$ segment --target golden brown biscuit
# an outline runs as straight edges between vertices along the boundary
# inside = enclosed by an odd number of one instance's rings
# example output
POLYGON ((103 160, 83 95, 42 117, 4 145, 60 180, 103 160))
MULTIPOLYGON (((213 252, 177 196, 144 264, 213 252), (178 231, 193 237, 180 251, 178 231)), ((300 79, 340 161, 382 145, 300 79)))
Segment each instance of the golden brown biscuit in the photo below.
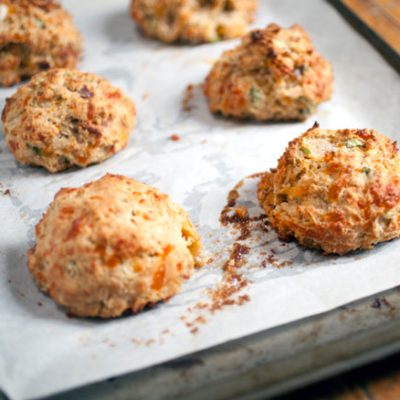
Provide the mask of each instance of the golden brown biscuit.
POLYGON ((117 317, 128 311, 138 312, 147 306, 169 298, 178 292, 183 281, 191 276, 201 249, 200 239, 185 211, 156 189, 123 176, 108 174, 102 178, 78 188, 61 189, 36 227, 36 246, 28 252, 28 267, 40 289, 48 294, 59 304, 65 306, 72 315, 83 317, 117 317))
POLYGON ((271 223, 282 239, 295 238, 304 246, 323 250, 326 254, 331 253, 342 254, 359 249, 370 249, 377 243, 389 240, 400 236, 400 159, 396 143, 385 136, 371 129, 322 130, 317 125, 299 137, 292 141, 279 161, 277 169, 266 174, 261 180, 258 190, 259 200, 271 223))
POLYGON ((45 167, 51 172, 58 172, 74 166, 84 167, 105 160, 127 145, 129 135, 136 122, 135 108, 134 103, 118 89, 114 88, 108 81, 95 75, 67 69, 53 69, 34 76, 31 81, 19 89, 6 103, 2 116, 4 134, 9 148, 20 163, 45 167))
POLYGON ((0 85, 10 86, 19 82, 23 79, 28 78, 41 71, 56 67, 74 68, 79 60, 82 49, 82 38, 75 26, 69 13, 55 0, 0 0, 0 85))
POLYGON ((246 31, 248 26, 253 20, 258 4, 258 0, 131 0, 131 15, 147 36, 157 38, 165 42, 174 42, 179 41, 193 43, 211 42, 242 36, 246 31))
POLYGON ((284 29, 275 24, 270 24, 266 29, 253 31, 244 37, 241 44, 235 49, 225 52, 212 69, 205 82, 204 91, 208 99, 210 111, 224 115, 244 119, 253 119, 262 121, 271 120, 304 120, 315 111, 318 104, 329 99, 331 95, 333 77, 331 65, 319 54, 315 50, 311 41, 308 36, 300 26, 296 25, 289 29, 284 29))

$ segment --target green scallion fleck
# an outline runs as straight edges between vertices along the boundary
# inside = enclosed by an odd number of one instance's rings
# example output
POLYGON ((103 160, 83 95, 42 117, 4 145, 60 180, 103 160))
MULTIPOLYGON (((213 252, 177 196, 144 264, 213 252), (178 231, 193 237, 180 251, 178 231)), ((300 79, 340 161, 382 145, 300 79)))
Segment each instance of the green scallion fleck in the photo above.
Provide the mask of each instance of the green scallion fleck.
POLYGON ((42 156, 43 154, 43 150, 40 148, 36 146, 28 145, 28 147, 35 155, 42 156))
POLYGON ((305 108, 301 108, 300 111, 299 111, 301 115, 303 115, 307 116, 311 115, 313 111, 312 112, 311 108, 307 108, 307 107, 305 108))
POLYGON ((252 104, 256 104, 261 101, 261 94, 260 90, 255 87, 251 87, 251 88, 249 91, 249 95, 250 101, 252 104))
POLYGON ((309 150, 307 147, 301 147, 300 149, 303 153, 304 155, 308 156, 312 155, 311 154, 310 148, 309 150))
POLYGON ((301 109, 300 107, 299 113, 304 116, 308 116, 312 114, 316 109, 316 104, 310 99, 304 96, 300 96, 299 99, 298 99, 301 104, 301 109))
POLYGON ((394 216, 392 212, 390 212, 386 213, 383 217, 383 220, 387 223, 385 224, 390 224, 392 221, 394 217, 394 216))
POLYGON ((36 25, 40 28, 44 29, 45 27, 45 23, 41 20, 37 18, 35 18, 34 21, 36 25))
POLYGON ((363 167, 362 170, 363 173, 367 175, 369 175, 371 171, 371 168, 367 167, 363 167))
POLYGON ((349 139, 344 142, 344 143, 346 147, 350 149, 358 147, 363 147, 365 146, 365 142, 363 140, 357 139, 349 139))

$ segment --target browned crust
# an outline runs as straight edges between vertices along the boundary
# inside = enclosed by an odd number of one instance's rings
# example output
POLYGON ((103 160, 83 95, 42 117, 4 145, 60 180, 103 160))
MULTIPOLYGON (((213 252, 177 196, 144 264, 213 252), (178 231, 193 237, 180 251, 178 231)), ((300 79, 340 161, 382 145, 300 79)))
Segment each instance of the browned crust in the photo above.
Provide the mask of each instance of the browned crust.
POLYGON ((74 24, 71 16, 57 1, 41 0, 1 0, 0 5, 6 9, 6 15, 0 25, 0 85, 11 86, 41 71, 53 68, 75 68, 81 56, 82 50, 82 38, 74 24))
POLYGON ((266 29, 252 31, 243 38, 241 43, 237 48, 225 52, 213 67, 204 84, 204 92, 208 99, 210 110, 215 113, 220 113, 226 116, 244 119, 267 120, 304 120, 313 113, 318 105, 331 97, 332 91, 333 75, 331 65, 315 50, 309 37, 299 25, 295 25, 288 29, 281 28, 276 24, 269 24, 266 29))
POLYGON ((7 101, 2 113, 3 127, 7 146, 21 164, 41 166, 54 173, 75 166, 83 167, 105 160, 126 146, 130 133, 136 122, 135 104, 118 89, 112 86, 108 81, 93 74, 83 73, 76 70, 54 69, 36 75, 29 83, 22 87, 7 101))
POLYGON ((371 129, 347 129, 335 131, 328 131, 315 127, 289 143, 285 152, 279 160, 277 169, 266 174, 261 178, 258 190, 258 198, 271 223, 282 239, 296 238, 303 246, 321 249, 326 253, 344 254, 359 249, 369 249, 378 243, 398 237, 400 233, 400 162, 396 143, 383 135, 371 129))
POLYGON ((205 1, 193 0, 132 0, 130 10, 131 16, 141 28, 145 35, 167 42, 186 42, 195 44, 239 37, 245 33, 248 25, 253 21, 258 5, 258 0, 209 0, 205 1))
POLYGON ((40 289, 47 293, 58 303, 64 306, 74 315, 106 318, 119 316, 127 311, 138 312, 147 306, 167 299, 179 291, 182 282, 192 274, 196 259, 201 250, 200 239, 189 218, 182 208, 172 202, 166 195, 151 187, 123 176, 108 174, 102 178, 78 188, 68 188, 60 190, 36 227, 36 244, 28 253, 28 267, 40 289))

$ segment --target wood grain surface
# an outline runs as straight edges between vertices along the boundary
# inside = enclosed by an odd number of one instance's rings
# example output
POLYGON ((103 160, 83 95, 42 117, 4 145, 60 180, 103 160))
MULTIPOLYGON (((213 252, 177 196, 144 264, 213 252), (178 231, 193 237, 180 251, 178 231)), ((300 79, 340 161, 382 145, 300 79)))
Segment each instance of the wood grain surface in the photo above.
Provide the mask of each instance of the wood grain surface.
POLYGON ((377 362, 342 375, 317 384, 282 397, 276 400, 343 400, 400 400, 400 354, 391 357, 385 360, 377 362))
POLYGON ((374 31, 388 44, 398 53, 400 53, 400 0, 342 0, 342 3, 346 6, 364 22, 368 25, 370 29, 374 31))

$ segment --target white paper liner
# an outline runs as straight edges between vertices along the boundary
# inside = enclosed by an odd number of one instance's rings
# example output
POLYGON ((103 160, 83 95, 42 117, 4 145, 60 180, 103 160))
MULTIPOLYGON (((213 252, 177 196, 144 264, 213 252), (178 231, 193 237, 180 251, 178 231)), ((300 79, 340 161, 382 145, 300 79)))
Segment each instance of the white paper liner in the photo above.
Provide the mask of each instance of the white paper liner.
MULTIPOLYGON (((323 128, 374 128, 394 138, 399 138, 400 85, 398 76, 373 48, 348 25, 327 2, 316 0, 301 1, 287 0, 263 1, 255 26, 262 27, 273 21, 287 27, 298 22, 309 32, 318 50, 333 63, 335 72, 335 91, 333 99, 321 107, 316 116, 303 123, 263 124, 240 123, 213 117, 208 111, 201 90, 195 88, 192 112, 183 112, 181 104, 186 85, 201 83, 216 58, 222 51, 236 45, 236 41, 198 46, 170 46, 144 38, 135 28, 127 12, 128 2, 123 0, 68 0, 63 3, 73 13, 85 39, 85 56, 80 69, 103 75, 122 88, 136 101, 139 121, 127 149, 104 163, 86 169, 51 175, 40 169, 18 166, 7 149, 3 137, 0 142, 0 190, 10 189, 12 196, 0 195, 1 224, 0 229, 0 387, 14 400, 35 398, 144 368, 196 351, 334 308, 346 303, 400 284, 399 240, 378 246, 375 250, 340 258, 324 258, 320 254, 301 249, 292 243, 283 247, 273 232, 254 231, 248 263, 243 269, 251 283, 244 291, 252 300, 241 306, 227 307, 213 315, 201 311, 208 323, 200 325, 198 334, 192 334, 181 316, 193 321, 197 314, 188 312, 197 302, 207 300, 206 288, 214 287, 221 278, 221 269, 233 240, 227 229, 220 226, 218 220, 229 190, 242 178, 274 166, 289 140, 300 134, 318 120, 323 128), (184 285, 182 293, 166 303, 139 315, 104 322, 69 318, 52 301, 37 290, 26 268, 26 251, 33 242, 34 226, 60 187, 79 185, 102 176, 106 172, 124 174, 160 188, 187 209, 201 232, 208 251, 216 258, 211 265, 199 271, 184 285), (280 253, 279 258, 293 260, 293 265, 283 268, 261 267, 261 251, 271 248, 280 253), (168 138, 173 134, 179 134, 182 140, 174 142, 168 138)), ((247 180, 241 197, 254 213, 260 212, 255 201, 255 180, 247 180)), ((1 107, 15 89, 0 89, 1 107)))

